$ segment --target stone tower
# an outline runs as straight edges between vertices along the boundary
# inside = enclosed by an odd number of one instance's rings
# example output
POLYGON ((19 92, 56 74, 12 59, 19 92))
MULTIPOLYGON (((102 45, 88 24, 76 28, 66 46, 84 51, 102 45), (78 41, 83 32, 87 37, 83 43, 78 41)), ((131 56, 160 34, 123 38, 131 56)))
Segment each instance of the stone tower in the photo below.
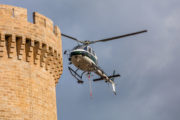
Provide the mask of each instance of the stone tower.
POLYGON ((0 120, 57 120, 56 98, 56 94, 55 87, 62 73, 62 53, 61 34, 59 29, 57 26, 53 26, 53 22, 46 17, 36 12, 33 13, 33 23, 27 22, 27 10, 23 8, 5 5, 0 5, 0 120))

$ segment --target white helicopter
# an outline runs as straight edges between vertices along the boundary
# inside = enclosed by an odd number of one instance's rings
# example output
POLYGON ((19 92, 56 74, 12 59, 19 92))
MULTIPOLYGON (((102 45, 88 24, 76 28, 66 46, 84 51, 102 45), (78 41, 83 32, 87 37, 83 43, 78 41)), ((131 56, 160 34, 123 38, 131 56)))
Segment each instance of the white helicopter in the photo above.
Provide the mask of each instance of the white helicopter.
POLYGON ((147 30, 144 30, 140 31, 123 35, 99 40, 91 41, 82 41, 68 35, 61 33, 62 36, 74 40, 82 45, 80 45, 75 46, 71 51, 64 51, 64 55, 65 54, 69 55, 69 59, 70 63, 69 62, 70 66, 72 64, 78 69, 74 70, 69 66, 68 68, 73 77, 75 77, 76 78, 78 83, 82 84, 83 82, 82 78, 85 72, 86 73, 90 75, 91 72, 93 72, 99 76, 101 77, 97 79, 92 80, 95 82, 95 81, 99 81, 103 80, 107 83, 111 83, 112 87, 112 89, 115 95, 116 95, 116 92, 114 80, 115 77, 120 77, 120 74, 115 74, 115 70, 113 73, 113 75, 108 76, 98 65, 97 59, 98 61, 98 59, 95 53, 91 47, 88 45, 93 44, 99 42, 104 42, 113 40, 130 36, 142 33, 147 32, 147 30), (81 70, 82 72, 80 75, 78 72, 78 70, 81 70))

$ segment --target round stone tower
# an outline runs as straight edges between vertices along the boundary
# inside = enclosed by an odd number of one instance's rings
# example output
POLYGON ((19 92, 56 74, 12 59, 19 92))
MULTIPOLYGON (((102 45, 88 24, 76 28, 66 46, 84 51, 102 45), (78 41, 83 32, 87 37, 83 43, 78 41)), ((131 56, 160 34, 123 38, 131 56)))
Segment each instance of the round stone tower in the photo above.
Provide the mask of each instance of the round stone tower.
POLYGON ((61 34, 59 29, 57 26, 53 26, 53 22, 46 17, 36 12, 33 13, 33 23, 27 22, 27 10, 23 8, 16 7, 7 5, 0 5, 0 120, 57 120, 56 97, 56 92, 55 87, 62 73, 62 53, 61 34))

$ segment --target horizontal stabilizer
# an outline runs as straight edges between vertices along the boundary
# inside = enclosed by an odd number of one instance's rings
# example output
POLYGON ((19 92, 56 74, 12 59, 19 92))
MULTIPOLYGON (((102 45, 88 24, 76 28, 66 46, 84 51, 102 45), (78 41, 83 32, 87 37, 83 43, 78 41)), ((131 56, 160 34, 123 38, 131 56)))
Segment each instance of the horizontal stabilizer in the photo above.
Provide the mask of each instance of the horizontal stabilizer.
MULTIPOLYGON (((117 77, 120 77, 120 74, 118 74, 114 75, 108 76, 109 79, 117 77)), ((93 80, 94 82, 104 80, 106 80, 102 77, 98 78, 93 80)))

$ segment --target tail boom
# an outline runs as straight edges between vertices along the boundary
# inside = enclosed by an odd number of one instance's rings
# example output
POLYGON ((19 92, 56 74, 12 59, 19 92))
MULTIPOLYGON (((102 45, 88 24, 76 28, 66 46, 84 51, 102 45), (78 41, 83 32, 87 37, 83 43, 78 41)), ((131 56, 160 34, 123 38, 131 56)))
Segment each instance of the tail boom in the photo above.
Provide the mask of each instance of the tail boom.
POLYGON ((97 70, 95 73, 101 77, 97 79, 92 80, 95 82, 98 81, 105 80, 105 82, 107 82, 111 83, 112 87, 112 89, 115 95, 116 95, 116 90, 114 80, 115 77, 120 77, 120 74, 116 74, 116 76, 114 71, 113 74, 114 75, 108 76, 102 71, 101 70, 97 70))

